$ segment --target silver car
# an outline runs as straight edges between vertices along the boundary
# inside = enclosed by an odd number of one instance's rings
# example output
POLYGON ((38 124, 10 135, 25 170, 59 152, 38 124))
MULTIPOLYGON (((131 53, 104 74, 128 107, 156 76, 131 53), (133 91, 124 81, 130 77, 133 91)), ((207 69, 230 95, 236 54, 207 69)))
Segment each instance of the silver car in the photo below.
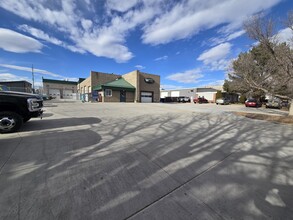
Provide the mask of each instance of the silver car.
POLYGON ((217 106, 219 104, 223 105, 228 104, 226 105, 230 104, 230 100, 226 98, 219 98, 221 99, 217 99, 216 102, 217 106))
POLYGON ((276 98, 274 99, 268 100, 266 104, 266 108, 276 108, 281 109, 282 107, 282 101, 280 99, 276 98))

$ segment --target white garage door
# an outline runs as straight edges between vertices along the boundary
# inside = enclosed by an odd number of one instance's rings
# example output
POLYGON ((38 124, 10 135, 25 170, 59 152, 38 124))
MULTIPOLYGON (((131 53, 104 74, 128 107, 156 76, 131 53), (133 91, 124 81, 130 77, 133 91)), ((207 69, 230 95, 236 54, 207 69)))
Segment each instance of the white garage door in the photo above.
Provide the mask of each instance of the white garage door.
POLYGON ((60 98, 60 90, 58 89, 49 89, 49 95, 56 98, 60 98))
POLYGON ((212 92, 214 93, 210 92, 199 92, 198 94, 197 92, 198 98, 200 96, 205 98, 206 99, 210 101, 213 101, 214 99, 214 94, 216 93, 212 92))
POLYGON ((179 91, 171 91, 171 97, 179 97, 179 91))
POLYGON ((168 97, 168 92, 161 92, 161 94, 160 98, 163 98, 168 97))
POLYGON ((141 92, 141 102, 144 103, 152 103, 153 97, 153 96, 152 92, 141 92))
POLYGON ((63 90, 63 98, 66 99, 73 99, 73 95, 72 90, 63 90))

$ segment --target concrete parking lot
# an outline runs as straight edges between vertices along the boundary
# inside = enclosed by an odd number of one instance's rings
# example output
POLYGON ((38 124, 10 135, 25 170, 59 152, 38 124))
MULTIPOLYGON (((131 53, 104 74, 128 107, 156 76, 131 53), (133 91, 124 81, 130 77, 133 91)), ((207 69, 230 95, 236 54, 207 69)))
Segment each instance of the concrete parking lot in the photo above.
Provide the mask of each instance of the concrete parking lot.
POLYGON ((264 109, 248 109, 242 106, 234 105, 227 106, 182 104, 92 103, 67 102, 54 102, 48 101, 46 105, 43 119, 32 119, 17 133, 0 135, 0 219, 293 219, 293 126, 249 119, 231 114, 231 111, 259 111, 275 114, 284 114, 284 111, 264 109))

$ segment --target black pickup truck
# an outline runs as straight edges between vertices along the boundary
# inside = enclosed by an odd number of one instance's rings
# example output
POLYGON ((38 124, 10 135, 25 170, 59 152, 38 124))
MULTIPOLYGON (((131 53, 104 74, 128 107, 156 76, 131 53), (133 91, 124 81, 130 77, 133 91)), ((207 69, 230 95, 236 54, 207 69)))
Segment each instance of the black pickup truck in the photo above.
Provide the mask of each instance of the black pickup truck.
POLYGON ((34 117, 41 117, 43 112, 42 110, 43 104, 43 99, 36 94, 25 93, 9 91, 3 86, 0 85, 0 133, 8 133, 17 131, 23 124, 29 120, 34 117))

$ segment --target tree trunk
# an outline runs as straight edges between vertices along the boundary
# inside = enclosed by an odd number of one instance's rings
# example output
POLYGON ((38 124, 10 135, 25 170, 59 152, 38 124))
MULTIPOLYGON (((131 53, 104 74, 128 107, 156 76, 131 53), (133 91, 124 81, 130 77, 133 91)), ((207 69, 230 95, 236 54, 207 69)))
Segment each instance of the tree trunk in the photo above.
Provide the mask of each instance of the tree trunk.
POLYGON ((289 116, 293 116, 293 100, 290 100, 290 104, 291 102, 289 109, 289 116))

